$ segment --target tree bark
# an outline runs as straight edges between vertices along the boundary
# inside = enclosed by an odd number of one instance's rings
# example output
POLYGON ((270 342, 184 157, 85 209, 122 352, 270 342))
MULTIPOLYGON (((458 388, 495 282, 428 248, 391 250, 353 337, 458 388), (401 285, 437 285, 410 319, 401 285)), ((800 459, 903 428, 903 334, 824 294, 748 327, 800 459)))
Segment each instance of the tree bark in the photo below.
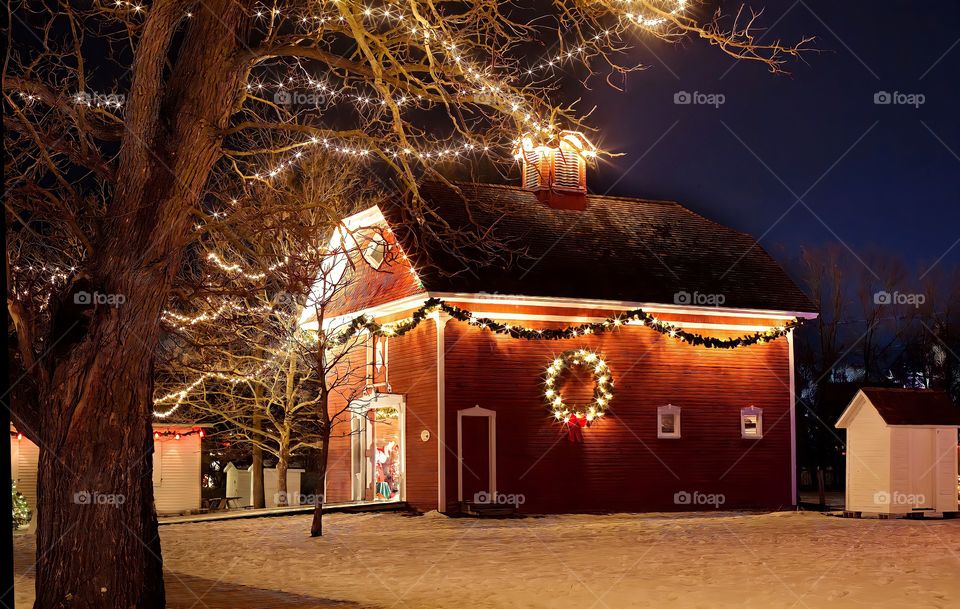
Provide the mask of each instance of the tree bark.
POLYGON ((284 449, 281 449, 276 467, 277 475, 277 489, 276 506, 286 506, 289 504, 287 494, 287 489, 288 457, 284 449))
POLYGON ((325 501, 325 487, 329 451, 330 433, 325 433, 322 438, 321 445, 321 453, 319 477, 319 488, 315 489, 315 496, 313 516, 311 525, 310 536, 315 537, 322 536, 323 532, 322 517, 323 505, 325 501))
POLYGON ((52 388, 42 399, 49 412, 44 422, 38 470, 38 494, 36 607, 159 608, 165 606, 159 539, 153 501, 153 442, 151 424, 153 375, 151 345, 156 342, 157 327, 149 322, 158 314, 163 300, 155 292, 119 307, 98 307, 85 339, 64 358, 55 360, 52 388), (140 330, 137 340, 127 334, 133 328, 140 330))
POLYGON ((244 18, 241 5, 226 0, 210 0, 190 22, 178 50, 178 61, 170 67, 170 44, 184 16, 181 3, 158 1, 152 8, 136 51, 124 139, 120 148, 118 179, 109 211, 98 230, 96 243, 77 282, 55 304, 44 360, 35 366, 40 405, 37 526, 36 609, 159 609, 165 604, 160 547, 153 497, 151 424, 154 350, 159 337, 159 319, 192 224, 190 211, 196 207, 211 170, 221 155, 220 142, 234 103, 242 91, 247 68, 237 62, 237 33, 244 18), (125 297, 123 304, 81 306, 75 295, 81 291, 125 297))
MULTIPOLYGON (((258 444, 253 442, 252 453, 253 457, 252 464, 252 499, 254 508, 265 508, 264 474, 263 465, 263 448, 258 444)), ((262 428, 262 418, 255 414, 253 418, 253 426, 259 432, 262 428)))

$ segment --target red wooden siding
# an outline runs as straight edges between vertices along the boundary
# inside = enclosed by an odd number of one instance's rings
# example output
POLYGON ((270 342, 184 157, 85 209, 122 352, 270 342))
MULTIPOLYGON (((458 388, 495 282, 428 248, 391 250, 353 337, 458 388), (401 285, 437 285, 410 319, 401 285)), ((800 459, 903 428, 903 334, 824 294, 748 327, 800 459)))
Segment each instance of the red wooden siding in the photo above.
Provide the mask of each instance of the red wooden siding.
MULTIPOLYGON (((723 493, 726 507, 779 507, 791 504, 790 406, 788 340, 732 350, 711 350, 685 344, 642 327, 629 327, 615 333, 561 341, 525 341, 499 336, 453 321, 446 325, 446 434, 455 453, 457 411, 478 405, 497 412, 497 491, 525 496, 522 512, 628 511, 686 509, 674 503, 675 492, 723 493), (562 426, 553 419, 543 400, 543 375, 554 354, 577 347, 593 348, 603 355, 611 369, 616 392, 607 416, 583 431, 584 443, 570 443, 562 426), (657 439, 656 408, 670 403, 681 408, 681 439, 657 439), (763 408, 763 439, 741 440, 740 408, 752 405, 763 408)), ((448 452, 446 490, 448 506, 457 505, 456 456, 448 452)), ((582 386, 581 391, 564 393, 575 401, 587 399, 593 386, 582 386)), ((736 323, 746 321, 713 317, 712 323, 736 323)), ((722 335, 741 335, 746 331, 703 331, 722 335)), ((554 309, 542 308, 531 313, 556 314, 554 309)), ((701 505, 691 509, 711 509, 701 505)))
POLYGON ((437 467, 439 435, 437 425, 437 329, 434 320, 426 320, 415 330, 402 337, 391 339, 390 348, 390 381, 393 392, 405 394, 406 401, 406 500, 412 506, 423 511, 437 509, 438 489, 437 467), (420 439, 423 429, 429 431, 430 437, 426 443, 420 439))
POLYGON ((339 502, 351 500, 352 477, 351 452, 351 422, 349 412, 344 412, 349 397, 364 386, 366 350, 362 343, 350 350, 347 358, 343 363, 341 370, 353 370, 352 374, 341 387, 332 391, 329 399, 328 408, 331 417, 335 417, 331 429, 330 452, 328 458, 328 471, 326 483, 326 501, 339 502))
MULTIPOLYGON (((433 320, 428 320, 406 335, 389 339, 390 361, 389 383, 392 393, 404 394, 406 400, 406 496, 409 503, 419 510, 437 509, 437 402, 436 325, 433 320), (422 430, 430 431, 430 438, 426 443, 421 440, 422 430)), ((333 429, 327 484, 327 500, 333 502, 351 500, 351 446, 349 414, 343 414, 333 429)), ((365 370, 366 349, 360 344, 351 354, 351 365, 358 370, 365 370)), ((331 395, 330 413, 338 412, 346 406, 346 397, 341 394, 331 395)))
MULTIPOLYGON (((457 411, 478 406, 496 411, 498 492, 524 495, 524 513, 709 509, 713 506, 675 504, 675 493, 723 494, 723 508, 776 508, 791 505, 791 446, 789 343, 785 338, 766 344, 731 350, 717 350, 691 346, 643 327, 629 326, 612 333, 560 341, 527 341, 498 336, 451 319, 445 326, 445 498, 449 510, 457 506, 457 411), (615 382, 615 397, 605 417, 583 431, 583 443, 570 442, 562 425, 555 421, 543 400, 543 374, 551 359, 561 351, 581 347, 597 350, 607 361, 615 382), (670 404, 681 408, 681 439, 657 439, 657 407, 670 404), (763 438, 757 441, 740 438, 740 409, 752 405, 763 409, 763 438)), ((406 397, 406 498, 413 507, 422 510, 437 509, 437 399, 436 324, 429 319, 410 334, 389 339, 390 387, 406 397), (420 439, 424 429, 431 434, 427 443, 420 439)), ((333 439, 328 490, 330 502, 350 499, 350 442, 348 436, 333 439)), ((476 311, 501 312, 507 321, 511 312, 551 316, 606 317, 611 311, 504 305, 492 303, 461 305, 476 311)), ((657 316, 664 319, 696 323, 771 326, 783 320, 670 313, 657 316)), ((589 400, 593 379, 567 373, 562 390, 569 404, 589 400)), ((729 336, 748 334, 749 330, 691 329, 708 335, 729 336)), ((568 323, 523 321, 527 326, 560 327, 568 323)))

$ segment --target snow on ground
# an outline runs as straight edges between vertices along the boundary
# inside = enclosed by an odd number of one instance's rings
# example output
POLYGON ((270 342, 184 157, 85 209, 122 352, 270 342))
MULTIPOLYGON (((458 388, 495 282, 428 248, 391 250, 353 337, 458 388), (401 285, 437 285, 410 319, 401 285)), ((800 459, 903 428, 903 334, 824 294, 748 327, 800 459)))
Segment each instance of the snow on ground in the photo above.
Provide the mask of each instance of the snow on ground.
MULTIPOLYGON (((833 518, 821 514, 788 512, 755 514, 721 512, 677 514, 566 515, 506 520, 453 519, 432 513, 420 517, 394 513, 338 514, 325 516, 326 535, 318 539, 308 538, 309 515, 161 526, 161 535, 168 582, 182 577, 182 586, 197 580, 219 586, 195 606, 217 606, 215 596, 223 590, 248 591, 252 588, 287 592, 290 598, 317 601, 324 599, 348 601, 350 606, 412 608, 568 608, 586 609, 659 608, 841 608, 960 607, 960 520, 865 520, 833 518)), ((23 572, 33 539, 17 534, 18 574, 23 572)), ((30 602, 21 591, 17 602, 30 602)))

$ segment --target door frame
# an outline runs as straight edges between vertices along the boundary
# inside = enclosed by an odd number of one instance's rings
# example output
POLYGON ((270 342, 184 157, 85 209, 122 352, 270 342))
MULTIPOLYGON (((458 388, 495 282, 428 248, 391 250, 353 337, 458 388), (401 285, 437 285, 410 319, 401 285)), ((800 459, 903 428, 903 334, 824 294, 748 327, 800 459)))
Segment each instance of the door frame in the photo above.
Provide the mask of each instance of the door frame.
POLYGON ((488 449, 489 489, 492 496, 496 496, 496 412, 477 405, 471 408, 459 410, 457 414, 457 453, 458 469, 457 492, 458 501, 463 502, 463 483, 462 432, 462 421, 464 416, 477 417, 488 417, 488 449))
MULTIPOLYGON (((399 413, 400 441, 401 476, 399 501, 406 501, 407 472, 406 445, 406 402, 404 394, 383 394, 379 393, 374 396, 364 397, 351 401, 348 407, 351 418, 351 427, 353 417, 365 418, 370 410, 375 410, 381 408, 395 408, 399 413)), ((354 436, 351 428, 351 444, 350 448, 351 462, 350 468, 351 486, 351 501, 363 503, 369 502, 365 499, 353 499, 353 477, 356 470, 356 456, 353 446, 354 436)), ((373 436, 368 433, 369 427, 365 427, 363 434, 367 442, 373 441, 373 436)), ((368 426, 368 421, 362 424, 368 426)))

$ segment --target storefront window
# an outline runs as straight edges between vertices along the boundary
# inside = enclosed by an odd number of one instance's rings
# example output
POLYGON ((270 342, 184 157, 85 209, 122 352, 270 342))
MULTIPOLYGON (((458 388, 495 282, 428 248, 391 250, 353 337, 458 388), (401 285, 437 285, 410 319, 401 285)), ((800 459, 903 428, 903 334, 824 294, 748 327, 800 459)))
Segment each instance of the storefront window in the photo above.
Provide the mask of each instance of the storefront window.
POLYGON ((403 462, 402 451, 402 418, 399 408, 390 406, 367 407, 360 411, 355 411, 352 429, 352 456, 354 480, 353 499, 357 501, 402 501, 403 462))

